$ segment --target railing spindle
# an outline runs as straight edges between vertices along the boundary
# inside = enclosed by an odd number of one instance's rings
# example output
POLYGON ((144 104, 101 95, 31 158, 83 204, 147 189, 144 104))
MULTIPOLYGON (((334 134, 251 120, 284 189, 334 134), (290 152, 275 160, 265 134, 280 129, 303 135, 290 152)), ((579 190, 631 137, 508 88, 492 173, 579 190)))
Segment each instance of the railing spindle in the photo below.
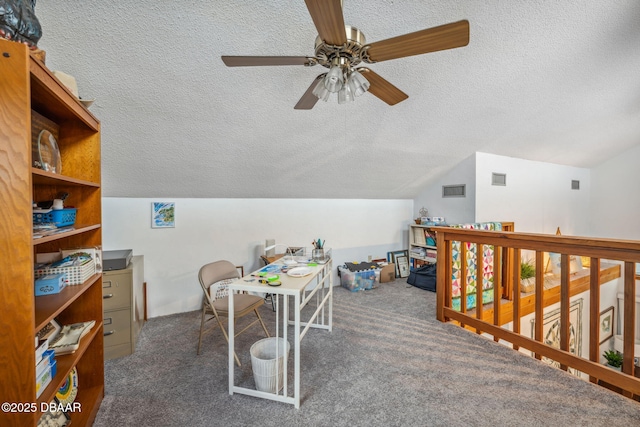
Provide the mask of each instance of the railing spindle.
MULTIPOLYGON (((476 319, 483 319, 483 308, 484 278, 484 266, 485 262, 484 257, 484 245, 480 243, 477 246, 477 256, 476 283, 476 319)), ((481 335, 481 330, 476 327, 476 333, 481 335)))
MULTIPOLYGON (((589 357, 592 362, 599 363, 600 353, 599 349, 600 337, 599 331, 600 329, 599 320, 600 304, 600 258, 590 257, 590 315, 589 324, 590 328, 589 341, 589 357)), ((592 383, 597 383, 598 379, 594 376, 590 376, 589 378, 592 383)))
MULTIPOLYGON (((501 303, 503 291, 502 278, 502 258, 503 248, 494 245, 494 299, 493 303, 494 309, 494 317, 493 324, 500 327, 500 321, 501 303)), ((498 342, 499 338, 496 336, 494 336, 494 341, 498 342)))
MULTIPOLYGON (((513 248, 510 252, 510 257, 512 261, 512 267, 513 301, 513 332, 519 334, 521 333, 520 320, 520 276, 521 254, 520 248, 513 248)), ((514 344, 512 349, 519 350, 518 346, 514 344)))
POLYGON ((460 249, 459 253, 460 259, 459 282, 460 286, 460 311, 465 314, 467 310, 466 300, 467 301, 466 289, 467 285, 467 270, 466 266, 467 260, 466 254, 467 250, 466 243, 460 240, 460 249))
POLYGON ((629 375, 634 375, 635 366, 634 365, 634 357, 635 337, 636 333, 635 328, 635 315, 636 302, 635 289, 635 263, 629 262, 624 262, 624 317, 623 358, 624 356, 622 371, 629 375))
MULTIPOLYGON (((535 286, 535 310, 534 337, 537 342, 542 342, 543 327, 544 299, 544 252, 536 251, 535 260, 536 267, 535 286)), ((541 361, 542 357, 539 353, 535 353, 535 357, 541 361)))
POLYGON ((451 241, 445 238, 445 233, 440 232, 436 234, 436 246, 438 249, 437 253, 436 274, 437 279, 436 288, 436 314, 437 320, 444 322, 448 320, 444 315, 444 306, 451 308, 451 241))
MULTIPOLYGON (((565 351, 570 352, 570 321, 569 317, 570 297, 570 292, 569 288, 570 284, 570 276, 569 255, 564 253, 560 257, 561 261, 560 308, 560 348, 565 351)), ((560 368, 567 371, 569 367, 565 364, 561 364, 560 368)))

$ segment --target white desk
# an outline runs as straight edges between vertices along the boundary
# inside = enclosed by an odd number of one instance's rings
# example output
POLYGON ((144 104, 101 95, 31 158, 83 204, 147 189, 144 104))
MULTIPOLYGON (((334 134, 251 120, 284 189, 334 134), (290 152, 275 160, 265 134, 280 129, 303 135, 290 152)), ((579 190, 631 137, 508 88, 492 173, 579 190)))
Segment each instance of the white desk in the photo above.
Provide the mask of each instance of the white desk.
POLYGON ((312 267, 312 274, 297 278, 291 277, 284 273, 280 273, 281 286, 274 287, 259 283, 256 277, 248 275, 229 285, 229 320, 228 324, 229 338, 229 394, 238 393, 293 404, 299 409, 300 403, 300 344, 310 327, 332 331, 332 305, 333 287, 331 269, 331 259, 326 264, 312 267), (281 337, 288 341, 288 325, 293 325, 294 388, 292 396, 289 396, 288 389, 287 363, 284 363, 283 376, 283 389, 275 394, 237 386, 234 382, 234 373, 235 365, 234 360, 235 340, 233 303, 233 295, 235 291, 243 291, 265 293, 270 293, 277 296, 276 313, 275 321, 276 325, 276 332, 275 337, 281 337), (303 309, 315 299, 315 311, 303 322, 301 318, 303 309), (289 319, 289 299, 293 298, 294 317, 293 321, 289 319), (282 311, 280 307, 280 295, 283 296, 282 311), (277 324, 282 321, 282 328, 277 324))

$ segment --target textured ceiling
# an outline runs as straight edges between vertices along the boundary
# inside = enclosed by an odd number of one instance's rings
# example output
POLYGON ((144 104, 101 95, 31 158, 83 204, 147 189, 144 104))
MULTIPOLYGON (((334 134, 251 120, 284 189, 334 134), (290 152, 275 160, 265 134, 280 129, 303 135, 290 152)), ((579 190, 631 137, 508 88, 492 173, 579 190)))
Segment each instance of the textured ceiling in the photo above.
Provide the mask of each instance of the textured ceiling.
POLYGON ((292 109, 315 77, 325 70, 322 66, 225 68, 220 55, 312 55, 316 31, 303 0, 257 1, 144 0, 121 2, 90 0, 40 0, 35 9, 44 31, 38 46, 47 51, 47 66, 76 76, 81 97, 97 99, 91 109, 102 122, 103 196, 121 197, 411 198, 432 180, 476 151, 582 167, 591 167, 640 143, 640 4, 637 0, 549 0, 527 1, 489 0, 423 0, 387 1, 344 0, 345 23, 359 28, 371 42, 467 18, 470 23, 470 43, 467 47, 373 64, 369 67, 409 95, 409 99, 392 108, 368 93, 347 105, 320 101, 310 112, 292 109))

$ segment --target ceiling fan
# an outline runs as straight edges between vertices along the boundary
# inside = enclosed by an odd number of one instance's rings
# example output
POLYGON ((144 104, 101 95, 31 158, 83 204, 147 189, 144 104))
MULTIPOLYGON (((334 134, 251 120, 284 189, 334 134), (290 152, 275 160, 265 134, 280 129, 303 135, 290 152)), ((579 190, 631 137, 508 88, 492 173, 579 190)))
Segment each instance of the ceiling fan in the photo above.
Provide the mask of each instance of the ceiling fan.
POLYGON ((296 105, 295 109, 312 109, 320 98, 326 102, 332 93, 338 93, 338 102, 342 104, 368 91, 389 105, 394 105, 408 98, 406 94, 367 67, 355 67, 362 62, 368 64, 465 46, 469 43, 469 21, 463 20, 367 44, 363 33, 355 27, 345 25, 342 8, 342 0, 304 0, 318 33, 315 43, 315 56, 222 56, 222 60, 228 67, 302 65, 307 66, 322 65, 330 70, 316 77, 296 105))

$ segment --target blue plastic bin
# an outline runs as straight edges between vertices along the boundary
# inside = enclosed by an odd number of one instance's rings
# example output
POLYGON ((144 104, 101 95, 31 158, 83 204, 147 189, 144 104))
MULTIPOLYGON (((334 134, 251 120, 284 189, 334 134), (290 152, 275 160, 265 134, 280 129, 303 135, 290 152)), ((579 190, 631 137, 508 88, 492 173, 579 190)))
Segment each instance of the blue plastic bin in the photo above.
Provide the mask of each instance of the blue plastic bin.
POLYGON ((33 213, 33 224, 54 223, 58 227, 70 226, 75 223, 76 215, 76 208, 67 208, 59 210, 53 210, 47 213, 33 213))

